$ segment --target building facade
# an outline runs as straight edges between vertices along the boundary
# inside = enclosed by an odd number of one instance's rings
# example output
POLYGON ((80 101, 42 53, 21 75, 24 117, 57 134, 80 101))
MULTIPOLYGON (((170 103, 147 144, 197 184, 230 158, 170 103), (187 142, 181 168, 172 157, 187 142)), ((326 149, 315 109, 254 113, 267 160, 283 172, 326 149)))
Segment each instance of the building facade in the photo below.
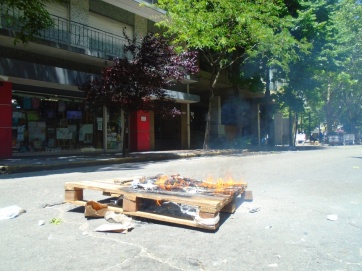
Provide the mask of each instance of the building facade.
MULTIPOLYGON (((82 92, 77 88, 91 77, 99 75, 102 69, 112 64, 114 58, 123 56, 122 48, 126 41, 123 36, 123 30, 130 37, 140 37, 150 32, 157 32, 155 24, 165 12, 139 3, 139 0, 65 0, 48 4, 47 8, 55 23, 54 27, 43 31, 38 39, 25 45, 21 44, 14 45, 14 34, 20 27, 16 19, 19 15, 16 9, 10 17, 6 16, 2 5, 0 16, 0 138, 0 158, 31 154, 88 151, 121 151, 123 134, 127 132, 128 138, 126 144, 129 151, 139 151, 202 148, 209 100, 208 88, 210 74, 202 70, 194 80, 188 78, 168 91, 170 96, 174 98, 182 114, 180 118, 166 119, 151 112, 136 112, 130 117, 128 130, 124 128, 124 121, 122 113, 118 108, 91 108, 85 101, 82 92)), ((235 103, 226 70, 219 80, 212 103, 213 112, 211 124, 211 137, 215 147, 230 147, 244 138, 253 138, 259 143, 261 138, 260 107, 262 96, 251 94, 245 89, 240 92, 241 102, 235 103)))
POLYGON ((124 30, 129 37, 140 36, 156 31, 154 24, 162 13, 162 11, 141 5, 139 1, 127 0, 118 1, 104 0, 67 0, 48 4, 47 8, 55 23, 54 27, 43 31, 40 37, 34 42, 14 45, 14 34, 20 27, 16 19, 19 15, 19 10, 12 10, 10 16, 6 16, 2 5, 0 17, 0 77, 1 113, 0 132, 2 144, 1 157, 38 152, 44 152, 108 150, 120 150, 122 145, 123 132, 128 133, 129 139, 127 143, 129 150, 134 151, 173 148, 189 148, 189 131, 188 127, 189 103, 199 102, 199 97, 187 93, 188 84, 193 81, 188 80, 177 86, 175 90, 168 90, 170 96, 174 97, 183 114, 177 122, 171 122, 174 127, 171 133, 161 118, 151 112, 135 112, 129 130, 124 129, 122 112, 116 108, 89 108, 85 102, 82 92, 77 88, 92 76, 99 75, 102 68, 112 64, 113 58, 123 56, 122 48, 126 41, 123 35, 124 30), (142 144, 138 141, 148 141, 142 144), (176 132, 177 136, 171 137, 176 132))

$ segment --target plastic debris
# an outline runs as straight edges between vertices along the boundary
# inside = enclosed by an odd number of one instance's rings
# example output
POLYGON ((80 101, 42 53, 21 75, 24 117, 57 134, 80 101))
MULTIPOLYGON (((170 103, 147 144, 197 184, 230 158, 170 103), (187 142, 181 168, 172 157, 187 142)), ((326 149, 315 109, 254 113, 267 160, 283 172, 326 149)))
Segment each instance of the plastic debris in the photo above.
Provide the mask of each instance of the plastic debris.
POLYGON ((327 220, 334 221, 336 221, 338 219, 338 215, 328 215, 327 218, 327 220))
POLYGON ((38 222, 38 226, 42 226, 45 225, 45 221, 43 220, 39 220, 38 222))
POLYGON ((260 210, 259 206, 258 208, 254 208, 249 211, 249 213, 253 213, 261 211, 260 210))
POLYGON ((6 207, 0 209, 0 220, 11 219, 12 219, 18 216, 22 213, 23 213, 27 212, 23 209, 15 205, 6 207))
POLYGON ((194 220, 197 224, 210 227, 216 226, 220 219, 219 213, 218 215, 213 218, 201 218, 198 213, 194 218, 194 220))
POLYGON ((57 218, 53 218, 50 220, 50 224, 58 225, 61 224, 62 220, 61 222, 61 219, 57 218))
POLYGON ((132 218, 127 216, 123 214, 116 214, 115 212, 111 211, 107 211, 104 216, 104 217, 108 222, 113 223, 120 223, 126 225, 130 225, 132 222, 132 218))

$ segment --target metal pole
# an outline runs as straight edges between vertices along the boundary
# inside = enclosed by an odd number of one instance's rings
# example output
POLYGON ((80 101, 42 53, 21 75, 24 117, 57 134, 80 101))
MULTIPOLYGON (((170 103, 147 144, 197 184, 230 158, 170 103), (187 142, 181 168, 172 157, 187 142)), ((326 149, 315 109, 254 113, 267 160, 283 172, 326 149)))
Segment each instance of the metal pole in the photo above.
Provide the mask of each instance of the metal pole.
MULTIPOLYGON (((186 113, 187 119, 186 118, 187 122, 187 148, 190 149, 190 105, 191 104, 187 103, 186 113)), ((187 94, 189 94, 189 84, 187 84, 187 94)))
POLYGON ((258 143, 259 147, 261 143, 260 140, 261 140, 260 135, 261 137, 260 132, 261 134, 260 129, 260 105, 258 102, 257 107, 257 117, 258 133, 258 143))
POLYGON ((310 138, 312 134, 311 133, 311 113, 309 110, 308 114, 309 112, 308 120, 309 118, 309 136, 310 138))
POLYGON ((107 152, 107 108, 104 104, 103 109, 103 128, 102 126, 103 132, 103 151, 106 152, 107 152))

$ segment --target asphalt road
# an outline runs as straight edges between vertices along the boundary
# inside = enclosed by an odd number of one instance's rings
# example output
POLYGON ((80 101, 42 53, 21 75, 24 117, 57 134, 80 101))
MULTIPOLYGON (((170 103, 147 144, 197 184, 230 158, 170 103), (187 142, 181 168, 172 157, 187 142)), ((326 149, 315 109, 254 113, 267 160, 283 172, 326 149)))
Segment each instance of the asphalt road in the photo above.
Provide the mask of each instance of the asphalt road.
MULTIPOLYGON (((237 271, 244 270, 343 271, 362 270, 362 146, 341 146, 317 150, 210 157, 90 167, 7 175, 0 176, 1 187, 0 208, 16 205, 27 211, 14 219, 0 220, 0 270, 17 270, 86 270, 90 271, 137 270, 184 270, 237 271), (255 199, 251 202, 243 202, 233 215, 223 216, 220 228, 214 232, 155 222, 136 220, 134 229, 127 234, 94 232, 95 228, 104 223, 104 219, 85 219, 82 208, 64 202, 64 183, 70 181, 89 180, 154 175, 159 173, 170 174, 178 173, 186 177, 201 179, 208 177, 225 177, 229 176, 246 181, 255 199), (53 219, 60 221, 58 226, 49 222, 53 219), (45 220, 45 225, 38 226, 39 220, 45 220)), ((90 191, 85 194, 85 198, 99 200, 103 198, 100 192, 90 191)))

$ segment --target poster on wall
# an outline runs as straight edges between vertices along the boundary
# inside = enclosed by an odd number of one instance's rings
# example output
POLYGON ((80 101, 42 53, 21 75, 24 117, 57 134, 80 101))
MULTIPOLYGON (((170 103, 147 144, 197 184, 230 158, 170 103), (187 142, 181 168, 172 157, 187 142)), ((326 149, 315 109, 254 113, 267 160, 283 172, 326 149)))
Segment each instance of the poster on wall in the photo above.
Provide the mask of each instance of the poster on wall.
POLYGON ((82 112, 80 111, 67 111, 67 119, 71 120, 82 119, 82 112))
POLYGON ((76 139, 77 127, 76 125, 68 125, 68 128, 69 130, 72 134, 72 139, 74 140, 76 139))
POLYGON ((42 141, 45 140, 46 136, 46 123, 44 122, 37 122, 33 121, 28 123, 29 141, 37 140, 37 139, 42 141))
POLYGON ((93 129, 93 124, 85 124, 81 126, 79 130, 79 141, 83 141, 85 142, 92 141, 93 129))
POLYGON ((18 126, 17 129, 17 141, 19 142, 24 141, 24 135, 25 127, 23 126, 18 126))
POLYGON ((67 128, 57 128, 56 131, 56 139, 67 140, 72 139, 73 135, 73 133, 67 128))
POLYGON ((103 119, 101 118, 97 118, 97 130, 99 131, 103 130, 102 125, 103 127, 103 119))

